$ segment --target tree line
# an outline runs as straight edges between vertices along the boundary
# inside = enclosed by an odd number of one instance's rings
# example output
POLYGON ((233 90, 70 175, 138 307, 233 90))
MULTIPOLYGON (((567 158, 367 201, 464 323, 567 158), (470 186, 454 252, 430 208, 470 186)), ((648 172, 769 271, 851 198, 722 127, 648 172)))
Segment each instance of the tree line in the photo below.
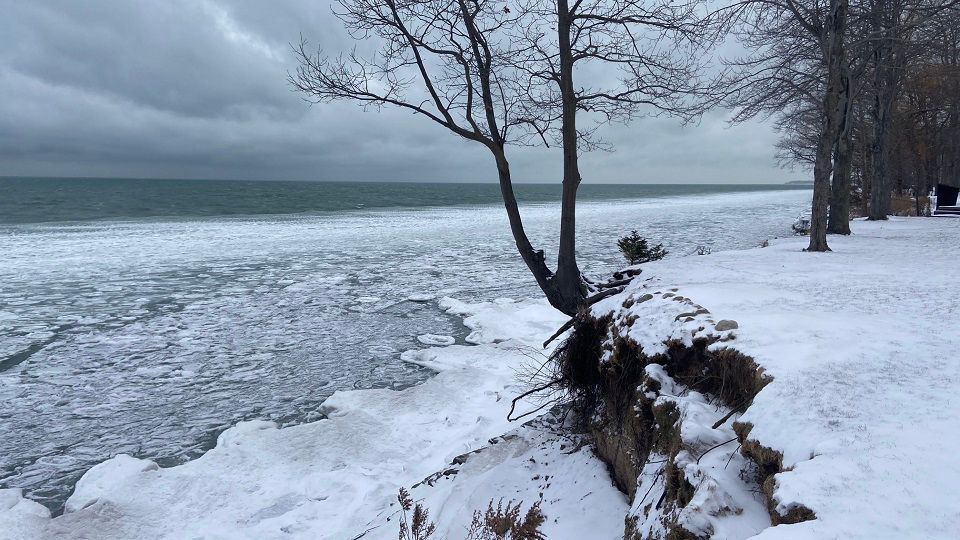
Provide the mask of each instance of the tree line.
POLYGON ((850 194, 869 193, 871 219, 886 219, 892 190, 916 189, 957 168, 957 4, 958 0, 802 0, 746 0, 724 4, 707 0, 341 0, 333 10, 357 46, 331 54, 311 47, 303 37, 294 48, 300 66, 289 76, 291 84, 310 101, 352 100, 365 108, 395 107, 409 111, 488 151, 498 176, 502 197, 518 252, 552 306, 568 314, 622 289, 625 279, 596 284, 581 273, 576 254, 576 196, 582 177, 578 159, 583 152, 607 147, 597 135, 599 125, 665 115, 691 122, 713 107, 731 108, 734 122, 760 116, 773 118, 784 137, 778 146, 782 159, 812 165, 814 181, 809 251, 827 251, 826 232, 849 233, 850 194), (562 163, 562 193, 556 263, 552 266, 526 235, 512 184, 510 159, 517 148, 531 145, 559 146, 562 163), (718 47, 735 40, 745 53, 735 58, 720 58, 718 47))
POLYGON ((814 179, 810 251, 828 250, 826 233, 850 234, 851 196, 870 220, 884 220, 891 212, 891 194, 912 194, 918 205, 930 188, 941 182, 960 182, 960 12, 956 0, 825 0, 811 2, 779 0, 760 2, 760 9, 745 9, 747 24, 733 29, 754 54, 732 63, 740 68, 740 87, 725 104, 736 108, 735 121, 761 115, 773 118, 782 135, 777 152, 783 161, 812 167, 814 179))

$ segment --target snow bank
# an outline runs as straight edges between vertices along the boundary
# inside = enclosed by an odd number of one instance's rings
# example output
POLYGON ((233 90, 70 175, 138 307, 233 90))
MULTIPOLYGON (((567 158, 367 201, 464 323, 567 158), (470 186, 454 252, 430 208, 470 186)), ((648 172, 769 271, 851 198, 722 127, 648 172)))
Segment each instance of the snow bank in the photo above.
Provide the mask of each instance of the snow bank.
POLYGON ((960 444, 960 409, 956 397, 960 381, 960 306, 950 292, 956 289, 960 220, 894 218, 887 222, 854 222, 852 237, 830 237, 831 253, 802 253, 806 238, 776 240, 767 248, 669 260, 645 265, 644 280, 636 282, 622 295, 608 299, 594 311, 617 311, 624 299, 676 287, 675 294, 690 298, 719 316, 736 321, 735 340, 727 344, 752 357, 774 380, 755 397, 752 405, 737 421, 752 426, 748 439, 782 455, 782 470, 771 483, 775 512, 782 516, 800 504, 816 513, 816 520, 764 529, 757 538, 954 538, 960 522, 960 502, 955 495, 960 481, 960 468, 947 459, 960 444))
MULTIPOLYGON (((757 487, 750 474, 750 462, 738 452, 735 435, 728 422, 716 429, 711 426, 730 410, 719 406, 706 396, 679 385, 658 365, 649 365, 646 369, 648 377, 659 382, 660 389, 652 406, 656 410, 668 405, 674 406, 681 424, 676 457, 656 451, 643 466, 638 478, 639 491, 631 506, 629 517, 637 520, 631 527, 644 538, 669 538, 669 532, 663 523, 677 523, 685 530, 704 538, 738 539, 751 537, 769 526, 770 520, 763 502, 755 493, 757 487), (671 459, 692 489, 689 502, 683 507, 667 512, 663 502, 668 496, 667 477, 670 473, 665 463, 671 459)), ((676 478, 668 481, 676 484, 676 478)))
POLYGON ((503 341, 508 337, 525 340, 529 344, 539 347, 543 340, 553 332, 567 319, 543 302, 517 302, 511 299, 499 298, 493 301, 474 304, 468 304, 445 296, 438 304, 450 314, 465 316, 464 324, 473 331, 465 338, 467 342, 477 344, 490 344, 503 341), (546 318, 543 313, 545 308, 554 315, 546 318))
MULTIPOLYGON (((19 519, 28 520, 36 518, 49 518, 50 514, 49 510, 40 504, 23 497, 21 488, 12 488, 10 489, 0 489, 0 518, 6 516, 8 521, 19 519)), ((0 527, 0 534, 4 530, 0 527)))
MULTIPOLYGON (((477 451, 457 458, 454 463, 415 486, 410 493, 430 512, 430 519, 437 524, 439 538, 455 539, 464 538, 474 513, 483 512, 491 501, 496 505, 498 501, 520 503, 525 510, 538 500, 547 519, 540 530, 550 539, 620 539, 623 535, 623 518, 628 508, 627 498, 613 486, 606 465, 596 458, 586 437, 569 431, 569 426, 561 426, 559 420, 548 414, 492 440, 490 445, 477 451)), ((382 538, 396 538, 396 531, 391 528, 382 538)))
POLYGON ((417 337, 417 340, 421 343, 427 345, 442 346, 453 345, 456 341, 454 337, 445 335, 429 334, 422 334, 417 337))

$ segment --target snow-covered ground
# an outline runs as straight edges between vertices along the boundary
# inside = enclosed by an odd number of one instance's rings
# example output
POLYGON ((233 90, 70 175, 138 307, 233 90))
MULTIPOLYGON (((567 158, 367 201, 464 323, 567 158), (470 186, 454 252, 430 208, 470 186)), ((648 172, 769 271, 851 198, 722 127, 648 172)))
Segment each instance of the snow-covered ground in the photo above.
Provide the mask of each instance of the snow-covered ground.
POLYGON ((960 466, 951 459, 960 445, 960 309, 956 294, 960 245, 960 220, 893 218, 887 222, 854 222, 852 237, 829 237, 832 253, 802 253, 807 238, 777 240, 766 248, 671 260, 649 265, 643 277, 656 276, 651 282, 639 282, 624 294, 635 294, 639 288, 678 287, 678 293, 708 308, 715 317, 739 322, 734 348, 755 359, 774 380, 763 389, 739 421, 754 424, 749 438, 782 453, 784 472, 775 476, 778 511, 800 503, 815 512, 817 520, 768 528, 757 537, 765 539, 956 538, 960 529, 960 466))
MULTIPOLYGON (((474 510, 483 510, 492 498, 542 504, 548 539, 621 538, 629 505, 581 437, 560 431, 554 422, 541 420, 522 427, 505 421, 511 398, 524 387, 519 377, 544 360, 540 343, 566 319, 541 301, 464 303, 444 298, 440 306, 465 318, 473 345, 430 347, 402 355, 404 360, 438 371, 427 383, 405 389, 337 392, 323 404, 327 419, 281 429, 268 422, 245 422, 220 435, 216 448, 193 462, 162 469, 150 462, 119 455, 86 473, 61 516, 50 518, 46 509, 11 490, 0 491, 0 538, 340 538, 396 538, 396 490, 403 485, 428 508, 446 538, 460 538, 474 510)), ((755 359, 774 378, 739 420, 755 425, 749 437, 783 454, 786 472, 777 475, 776 497, 781 505, 802 504, 816 513, 817 520, 762 529, 758 538, 955 538, 960 525, 960 468, 950 457, 960 445, 960 360, 960 305, 956 299, 960 219, 895 219, 882 223, 855 222, 852 237, 830 237, 833 253, 802 253, 805 238, 777 240, 765 248, 665 260, 647 265, 641 279, 621 295, 595 307, 612 309, 628 295, 671 289, 709 310, 713 318, 738 321, 733 347, 755 359)), ((642 339, 653 340, 674 336, 683 322, 671 319, 642 339)), ((727 529, 725 538, 743 538, 758 532, 752 523, 727 529)), ((722 462, 735 447, 716 451, 701 466, 722 462)), ((690 393, 690 410, 704 409, 690 393)))

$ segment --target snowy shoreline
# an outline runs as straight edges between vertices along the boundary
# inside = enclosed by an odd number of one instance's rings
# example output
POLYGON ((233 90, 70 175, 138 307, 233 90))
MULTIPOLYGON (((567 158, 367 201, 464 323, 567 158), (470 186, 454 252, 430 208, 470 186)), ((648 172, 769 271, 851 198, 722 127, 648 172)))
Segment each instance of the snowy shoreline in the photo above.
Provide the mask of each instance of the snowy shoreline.
MULTIPOLYGON (((435 303, 404 299, 449 296, 474 303, 499 297, 524 298, 538 294, 505 223, 502 207, 348 213, 337 217, 274 221, 210 220, 178 223, 92 224, 65 229, 36 227, 0 237, 0 359, 14 357, 19 365, 0 372, 0 396, 9 415, 0 422, 0 487, 19 487, 50 509, 62 507, 81 474, 101 461, 122 452, 153 460, 166 467, 197 458, 214 445, 217 435, 243 419, 264 419, 286 424, 316 421, 318 405, 338 389, 407 387, 431 376, 422 368, 399 360, 402 350, 422 347, 420 335, 466 336, 461 317, 444 313, 435 303)), ((626 231, 638 224, 679 256, 707 242, 716 250, 750 247, 784 231, 791 218, 809 203, 809 193, 795 190, 754 192, 613 203, 587 202, 578 207, 578 245, 588 274, 607 275, 622 264, 610 231, 626 231)), ((537 244, 549 245, 555 234, 556 207, 524 207, 525 227, 537 244)))
MULTIPOLYGON (((150 462, 120 455, 93 468, 80 480, 63 516, 51 519, 45 507, 21 497, 19 490, 0 490, 0 538, 357 538, 395 538, 396 489, 421 484, 412 493, 423 502, 447 538, 458 538, 474 512, 494 498, 542 502, 547 538, 621 538, 630 505, 590 448, 541 422, 522 427, 505 421, 511 398, 524 388, 517 376, 543 361, 542 341, 566 320, 542 301, 499 301, 469 304, 443 298, 441 307, 464 318, 472 346, 455 345, 404 352, 403 359, 438 372, 424 384, 405 389, 337 392, 323 404, 326 420, 279 429, 271 422, 244 422, 222 433, 215 448, 197 460, 163 469, 150 462)), ((782 453, 784 471, 776 475, 776 498, 785 507, 798 503, 814 511, 818 519, 759 530, 761 538, 949 538, 960 522, 960 503, 948 496, 960 482, 959 468, 936 461, 959 444, 960 407, 953 396, 960 381, 960 366, 950 360, 960 348, 958 307, 955 301, 955 250, 960 237, 960 220, 894 219, 885 223, 856 222, 850 238, 830 237, 834 253, 801 254, 802 239, 779 239, 766 248, 666 260, 646 266, 644 275, 620 295, 603 301, 593 310, 615 310, 629 295, 673 287, 720 318, 739 321, 733 347, 755 359, 773 379, 739 420, 754 425, 749 438, 782 453)), ((684 330, 682 322, 671 317, 651 322, 650 333, 638 339, 652 346, 684 330)), ((745 538, 759 531, 752 526, 729 529, 727 538, 745 538)), ((722 467, 736 448, 732 445, 709 458, 722 467)))

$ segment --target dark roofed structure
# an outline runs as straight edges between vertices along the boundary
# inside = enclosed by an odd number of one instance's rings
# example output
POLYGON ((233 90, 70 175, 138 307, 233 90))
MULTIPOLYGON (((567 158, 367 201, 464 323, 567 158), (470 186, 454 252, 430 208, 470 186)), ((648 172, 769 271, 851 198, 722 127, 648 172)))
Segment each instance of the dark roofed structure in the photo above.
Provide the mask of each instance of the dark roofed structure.
POLYGON ((960 188, 941 183, 936 187, 936 206, 933 211, 933 215, 960 215, 960 206, 958 206, 958 194, 960 194, 960 188))

